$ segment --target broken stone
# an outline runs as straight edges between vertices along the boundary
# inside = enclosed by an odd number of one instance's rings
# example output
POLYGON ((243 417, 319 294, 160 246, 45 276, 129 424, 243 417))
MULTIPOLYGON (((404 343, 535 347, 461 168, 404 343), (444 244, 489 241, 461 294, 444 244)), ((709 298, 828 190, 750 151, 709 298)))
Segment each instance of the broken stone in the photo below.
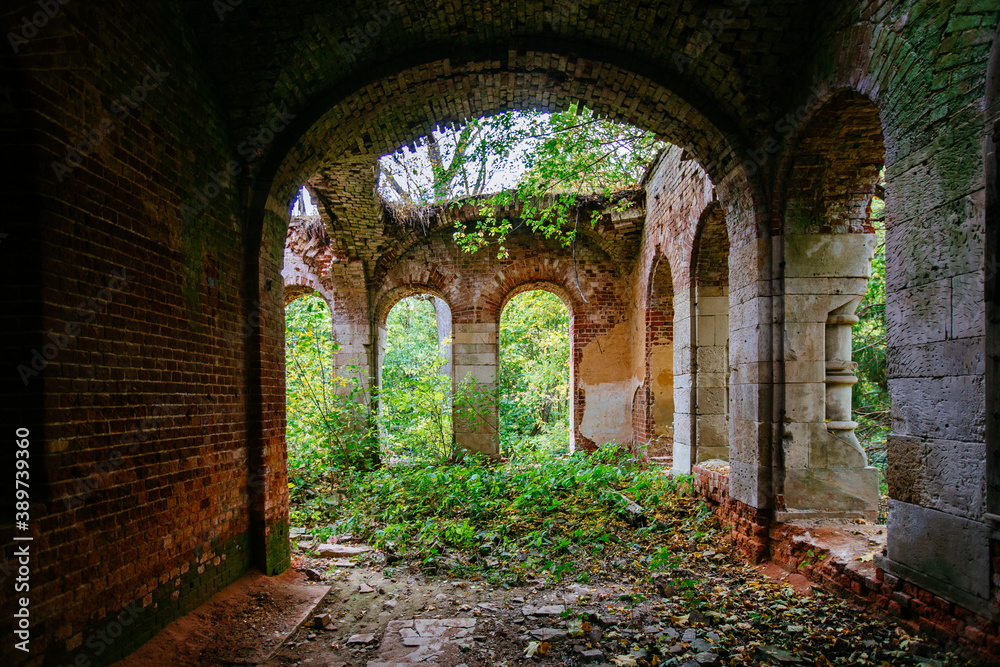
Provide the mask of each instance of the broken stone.
POLYGON ((314 569, 310 568, 303 571, 306 575, 308 580, 313 581, 321 581, 322 577, 321 573, 314 569))
POLYGON ((478 608, 494 613, 498 613, 500 610, 495 606, 489 603, 480 603, 476 605, 478 608))
POLYGON ((615 495, 624 503, 624 507, 618 510, 618 514, 631 526, 644 526, 647 520, 644 509, 639 505, 619 492, 611 491, 615 495))
POLYGON ((693 642, 697 636, 697 632, 693 628, 689 628, 684 631, 682 637, 682 641, 689 643, 693 642))
POLYGON ((585 662, 597 662, 603 660, 604 656, 603 652, 598 649, 590 649, 582 652, 580 654, 581 659, 585 662))
POLYGON ((375 640, 374 634, 370 633, 366 633, 364 634, 357 634, 353 635, 347 640, 346 644, 360 644, 365 645, 373 643, 375 640))
POLYGON ((712 617, 699 611, 692 611, 688 616, 688 620, 692 623, 699 623, 702 625, 712 625, 712 617))
POLYGON ((560 614, 565 610, 565 606, 561 605, 550 605, 539 607, 527 606, 527 605, 522 608, 522 614, 525 616, 556 616, 560 614))
POLYGON ((375 589, 363 581, 359 586, 359 594, 367 594, 374 593, 375 589))
POLYGON ((568 633, 564 630, 549 628, 542 628, 540 629, 529 630, 529 634, 538 640, 551 642, 554 641, 560 641, 566 638, 568 633))
POLYGON ((354 547, 338 544, 321 544, 316 547, 317 557, 328 558, 341 558, 355 556, 372 551, 372 547, 364 546, 354 547))
POLYGON ((331 615, 328 613, 322 613, 313 617, 312 622, 313 626, 317 628, 323 628, 331 622, 331 615))
POLYGON ((383 607, 386 609, 394 609, 398 604, 397 600, 392 599, 383 601, 383 607))
POLYGON ((344 559, 340 559, 333 562, 333 566, 337 567, 346 568, 354 568, 355 564, 348 560, 344 559))
POLYGON ((696 652, 707 652, 714 648, 713 644, 702 638, 696 638, 691 644, 691 648, 696 652))

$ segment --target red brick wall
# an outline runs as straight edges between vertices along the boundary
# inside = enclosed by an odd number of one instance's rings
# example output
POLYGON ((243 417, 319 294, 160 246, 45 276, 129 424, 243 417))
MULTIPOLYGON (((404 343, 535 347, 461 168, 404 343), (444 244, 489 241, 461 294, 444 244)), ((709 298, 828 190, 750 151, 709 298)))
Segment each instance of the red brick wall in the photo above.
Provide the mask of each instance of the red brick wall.
MULTIPOLYGON (((166 623, 205 599, 249 568, 251 544, 249 501, 259 487, 258 467, 247 448, 247 331, 254 327, 245 287, 246 240, 242 234, 235 183, 212 180, 234 157, 211 80, 190 53, 188 27, 172 5, 107 2, 96 12, 86 3, 58 3, 60 13, 15 58, 6 44, 0 71, 12 85, 2 106, 17 122, 3 129, 4 152, 22 161, 24 174, 3 185, 11 216, 25 215, 2 229, 0 266, 4 266, 5 308, 3 354, 6 368, 3 424, 31 431, 31 638, 29 654, 12 649, 13 594, 3 594, 0 663, 64 664, 81 655, 98 665, 125 654, 166 623), (125 631, 106 642, 96 632, 112 628, 120 609, 135 609, 125 631), (180 207, 191 204, 199 191, 206 194, 204 209, 185 218, 180 207), (33 349, 48 357, 32 369, 33 349), (27 387, 16 371, 25 367, 27 387), (131 94, 134 108, 120 100, 131 94)), ((38 5, 4 8, 4 25, 14 30, 23 14, 34 15, 38 5)), ((4 564, 15 563, 7 513, 2 531, 4 564)), ((2 575, 5 592, 12 583, 6 566, 2 575)))
POLYGON ((853 599, 873 609, 891 614, 912 631, 929 634, 945 642, 957 644, 963 653, 988 664, 996 664, 1000 659, 1000 625, 975 614, 916 585, 884 572, 879 568, 862 567, 850 556, 845 560, 814 540, 809 530, 798 526, 773 522, 762 512, 729 498, 729 474, 695 465, 695 489, 699 496, 711 505, 741 553, 754 563, 769 559, 791 572, 797 572, 830 590, 853 599))

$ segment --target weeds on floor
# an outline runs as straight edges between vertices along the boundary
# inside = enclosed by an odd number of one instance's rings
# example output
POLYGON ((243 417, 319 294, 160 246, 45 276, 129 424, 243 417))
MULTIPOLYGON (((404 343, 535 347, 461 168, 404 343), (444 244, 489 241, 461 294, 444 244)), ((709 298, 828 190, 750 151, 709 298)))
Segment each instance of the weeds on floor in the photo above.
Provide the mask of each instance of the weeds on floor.
POLYGON ((324 538, 331 533, 351 533, 382 549, 429 572, 478 573, 498 584, 513 585, 532 575, 586 581, 591 570, 619 557, 624 549, 640 540, 646 549, 645 564, 670 565, 660 555, 682 536, 688 548, 708 539, 718 529, 711 511, 691 495, 691 479, 643 468, 621 448, 607 447, 588 457, 581 453, 560 457, 542 457, 499 464, 482 457, 470 457, 460 464, 445 466, 401 465, 353 475, 343 488, 346 501, 325 511, 326 521, 313 526, 313 532, 324 538), (628 498, 647 509, 640 527, 625 510, 628 498))

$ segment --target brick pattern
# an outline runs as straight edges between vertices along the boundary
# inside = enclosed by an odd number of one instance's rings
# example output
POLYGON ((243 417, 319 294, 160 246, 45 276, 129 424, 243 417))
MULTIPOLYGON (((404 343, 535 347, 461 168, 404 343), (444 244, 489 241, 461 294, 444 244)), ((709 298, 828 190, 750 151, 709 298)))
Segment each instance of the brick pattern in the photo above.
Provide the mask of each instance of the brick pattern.
MULTIPOLYGON (((660 255, 669 260, 676 298, 689 287, 691 217, 674 207, 693 199, 667 183, 703 184, 694 218, 715 198, 726 216, 730 246, 733 502, 749 528, 775 500, 777 423, 770 351, 776 317, 770 236, 786 209, 833 221, 829 230, 856 230, 867 193, 842 203, 802 189, 794 202, 772 192, 774 182, 795 190, 795 169, 782 122, 808 151, 833 137, 801 130, 836 90, 855 90, 877 108, 887 174, 890 365, 896 432, 938 449, 964 479, 984 478, 981 457, 953 466, 984 442, 982 370, 970 363, 986 346, 982 324, 984 183, 981 156, 986 68, 999 14, 993 1, 812 3, 795 0, 727 6, 685 3, 566 3, 567 13, 539 3, 407 3, 370 45, 347 57, 342 49, 370 19, 371 3, 296 2, 295 7, 245 0, 220 19, 214 3, 143 4, 69 2, 20 52, 0 55, 3 95, 1 145, 24 166, 2 184, 12 221, 0 243, 5 300, 0 349, 13 369, 70 323, 82 329, 25 389, 15 375, 3 406, 4 423, 31 425, 39 487, 32 513, 35 546, 33 662, 70 658, 123 607, 140 603, 140 619, 101 660, 120 654, 254 564, 271 573, 287 566, 282 354, 283 260, 290 204, 302 182, 350 175, 359 208, 373 158, 424 135, 436 124, 508 108, 562 108, 577 100, 682 145, 664 156, 678 166, 650 179, 647 228, 633 254, 624 242, 607 251, 596 233, 589 246, 603 263, 591 266, 595 308, 576 336, 607 333, 615 319, 632 327, 632 358, 644 377, 649 276, 660 255), (51 168, 107 118, 116 127, 60 181, 51 168), (136 277, 90 321, 81 322, 76 306, 100 294, 115 269, 136 277), (110 106, 158 65, 170 75, 122 117, 110 106), (290 127, 267 139, 261 128, 283 108, 293 115, 290 127), (260 137, 262 147, 246 153, 246 137, 260 137), (224 175, 232 160, 241 168, 236 179, 224 175), (705 33, 705 18, 723 24, 705 33)), ((406 273, 393 258, 380 269, 363 258, 368 246, 344 237, 329 279, 345 287, 333 304, 368 332, 369 292, 406 273)), ((912 496, 932 510, 958 485, 936 470, 912 496)), ((11 31, 40 10, 35 2, 19 2, 2 11, 11 31)), ((982 521, 982 503, 957 504, 952 510, 972 522, 982 521)), ((674 299, 675 371, 683 368, 678 332, 683 309, 674 299)), ((842 192, 846 181, 831 167, 828 194, 842 192)), ((5 637, 13 609, 7 596, 0 602, 5 637)), ((851 118, 859 109, 838 96, 835 108, 851 118)), ((482 321, 474 304, 466 304, 465 322, 482 321)), ((572 295, 575 280, 560 268, 561 285, 572 295)))
POLYGON ((922 632, 957 646, 962 653, 985 664, 995 664, 1000 656, 1000 626, 916 585, 870 566, 863 566, 851 557, 847 561, 814 541, 808 529, 796 525, 771 522, 764 514, 729 497, 729 475, 725 472, 695 465, 695 492, 709 503, 742 554, 753 563, 770 560, 791 572, 802 574, 827 589, 866 605, 870 609, 892 614, 912 632, 922 632))
MULTIPOLYGON (((885 162, 885 151, 878 111, 868 98, 854 92, 838 94, 826 102, 808 122, 807 128, 797 140, 787 178, 787 189, 784 194, 784 220, 775 223, 771 231, 777 235, 784 233, 874 233, 870 221, 870 208, 880 170, 885 162)), ((781 213, 780 200, 775 208, 776 215, 781 213)))

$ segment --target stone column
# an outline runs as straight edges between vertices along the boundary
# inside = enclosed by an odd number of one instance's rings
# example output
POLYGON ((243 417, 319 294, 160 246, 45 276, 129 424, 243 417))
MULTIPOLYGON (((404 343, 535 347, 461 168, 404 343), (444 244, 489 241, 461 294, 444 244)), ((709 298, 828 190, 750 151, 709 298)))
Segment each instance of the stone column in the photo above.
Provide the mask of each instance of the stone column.
POLYGON ((673 324, 674 346, 674 422, 672 471, 680 473, 690 473, 693 459, 694 384, 694 356, 693 325, 691 316, 695 292, 693 287, 677 294, 674 299, 674 320, 673 324))
POLYGON ((696 286, 694 328, 693 337, 695 344, 694 388, 695 406, 694 440, 695 450, 693 461, 697 463, 712 459, 729 460, 728 414, 729 410, 729 302, 727 286, 696 286))
POLYGON ((454 420, 454 438, 459 446, 493 456, 499 455, 498 418, 496 396, 496 377, 498 366, 498 324, 494 322, 486 323, 455 323, 453 342, 454 383, 457 399, 461 394, 463 385, 470 380, 474 380, 478 396, 472 397, 477 406, 477 414, 470 419, 462 418, 457 408, 454 420))
POLYGON ((442 299, 434 297, 432 302, 435 312, 439 355, 447 360, 442 367, 442 375, 453 378, 452 319, 452 313, 448 304, 442 299))
POLYGON ((851 354, 851 326, 858 321, 854 311, 866 291, 876 239, 872 234, 811 234, 784 236, 784 324, 783 331, 784 419, 782 434, 785 511, 778 513, 779 520, 816 516, 861 516, 874 519, 878 501, 877 470, 868 466, 866 456, 854 433, 857 424, 851 420, 851 387, 856 381, 851 354))

